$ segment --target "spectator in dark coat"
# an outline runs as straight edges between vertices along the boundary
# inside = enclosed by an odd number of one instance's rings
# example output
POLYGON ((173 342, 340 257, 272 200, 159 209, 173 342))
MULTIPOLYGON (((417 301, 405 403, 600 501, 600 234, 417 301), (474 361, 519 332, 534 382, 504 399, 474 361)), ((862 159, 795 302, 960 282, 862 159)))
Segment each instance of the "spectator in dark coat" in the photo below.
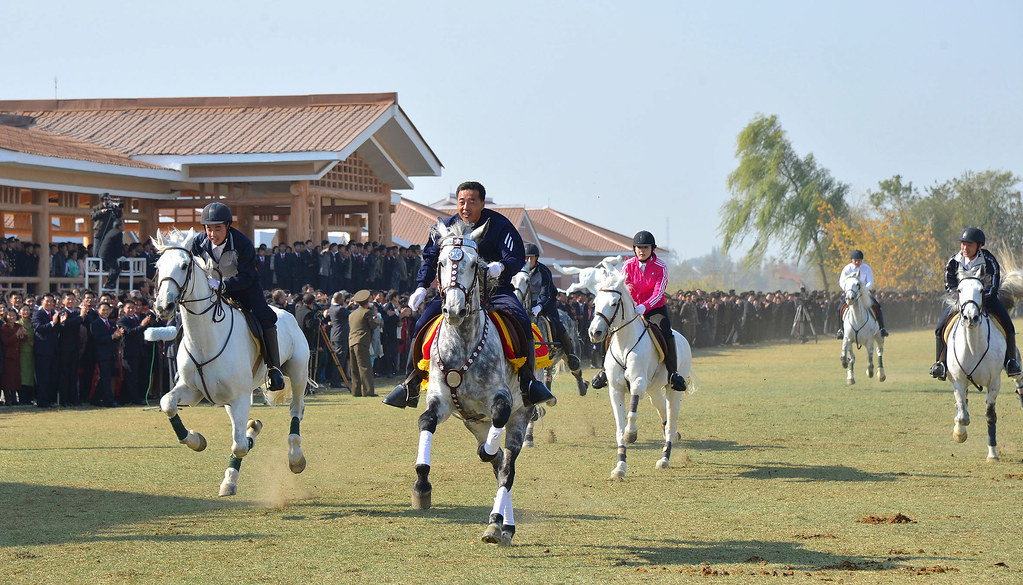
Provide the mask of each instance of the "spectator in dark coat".
POLYGON ((95 394, 97 399, 102 401, 102 406, 115 407, 120 405, 115 401, 112 384, 115 362, 117 355, 117 342, 124 334, 124 330, 117 328, 111 319, 112 307, 108 302, 101 302, 98 311, 98 318, 92 322, 91 328, 96 350, 96 361, 99 373, 95 394))
POLYGON ((33 350, 35 361, 37 404, 41 409, 51 407, 56 399, 56 388, 54 372, 58 337, 58 320, 59 316, 55 308, 55 300, 53 294, 47 292, 43 297, 41 308, 33 313, 31 318, 35 336, 33 350))
POLYGON ((62 306, 59 312, 58 327, 57 357, 59 365, 55 371, 57 393, 59 401, 63 406, 75 406, 81 403, 81 399, 78 388, 78 366, 83 334, 82 327, 83 320, 81 311, 78 307, 78 298, 71 292, 67 292, 63 295, 62 306))
POLYGON ((148 387, 148 363, 144 363, 145 349, 144 332, 152 323, 154 319, 151 314, 139 315, 138 306, 133 302, 126 302, 124 306, 124 314, 118 319, 117 324, 119 330, 124 331, 121 338, 122 364, 124 371, 124 377, 121 395, 122 402, 140 405, 145 405, 145 392, 148 387))

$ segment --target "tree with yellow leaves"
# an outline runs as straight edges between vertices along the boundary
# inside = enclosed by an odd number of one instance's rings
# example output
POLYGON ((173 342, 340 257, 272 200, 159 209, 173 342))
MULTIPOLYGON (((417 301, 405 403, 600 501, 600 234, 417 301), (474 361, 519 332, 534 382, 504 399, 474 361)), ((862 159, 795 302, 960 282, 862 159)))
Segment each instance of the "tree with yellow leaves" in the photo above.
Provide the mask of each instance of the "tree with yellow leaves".
POLYGON ((938 243, 929 225, 918 219, 911 217, 902 209, 885 209, 864 210, 860 215, 850 214, 848 219, 839 218, 825 201, 820 206, 820 223, 828 242, 825 264, 832 273, 838 273, 848 261, 850 252, 854 249, 862 250, 875 275, 874 288, 897 291, 918 290, 934 290, 942 287, 941 268, 944 262, 938 243))

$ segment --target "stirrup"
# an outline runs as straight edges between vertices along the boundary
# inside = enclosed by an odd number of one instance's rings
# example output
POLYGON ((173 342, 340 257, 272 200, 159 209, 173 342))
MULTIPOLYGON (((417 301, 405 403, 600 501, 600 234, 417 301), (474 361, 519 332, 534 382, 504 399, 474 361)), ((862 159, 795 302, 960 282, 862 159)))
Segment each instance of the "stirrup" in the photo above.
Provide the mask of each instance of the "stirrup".
POLYGON ((1014 378, 1022 374, 1020 364, 1015 358, 1011 358, 1005 362, 1005 367, 1006 373, 1010 378, 1014 378))
POLYGON ((840 340, 844 338, 844 331, 841 327, 837 332, 836 336, 837 337, 835 338, 840 340))
POLYGON ((599 389, 604 388, 607 384, 607 377, 605 372, 602 368, 598 373, 594 375, 591 384, 594 389, 599 389))
POLYGON ((414 408, 418 407, 419 398, 420 394, 418 388, 412 389, 408 388, 404 383, 398 385, 386 396, 381 400, 384 404, 404 409, 408 406, 414 408))
POLYGON ((267 369, 268 385, 267 387, 269 391, 278 391, 284 389, 286 384, 285 383, 284 377, 278 366, 268 366, 267 369))
POLYGON ((879 331, 881 337, 887 337, 889 334, 887 330, 887 329, 882 327, 879 331))
POLYGON ((544 405, 553 406, 557 404, 557 399, 545 385, 534 378, 529 383, 528 388, 522 395, 525 406, 535 406, 544 405))
POLYGON ((686 381, 684 377, 677 373, 670 374, 669 380, 671 384, 673 390, 680 392, 684 392, 687 388, 686 381))
POLYGON ((942 362, 938 361, 933 364, 930 370, 930 375, 938 380, 945 381, 947 373, 945 366, 942 362))

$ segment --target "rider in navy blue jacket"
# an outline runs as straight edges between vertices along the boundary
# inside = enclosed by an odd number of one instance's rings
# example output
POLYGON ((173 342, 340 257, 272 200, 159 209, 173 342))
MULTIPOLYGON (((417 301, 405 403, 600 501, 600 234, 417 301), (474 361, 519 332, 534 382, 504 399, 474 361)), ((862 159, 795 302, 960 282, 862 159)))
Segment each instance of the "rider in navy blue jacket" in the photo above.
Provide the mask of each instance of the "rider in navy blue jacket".
MULTIPOLYGON (((504 216, 484 207, 486 192, 482 184, 472 181, 460 184, 456 191, 458 212, 443 221, 447 227, 460 220, 476 226, 488 224, 482 239, 477 245, 480 260, 487 263, 487 274, 498 279, 498 284, 490 292, 489 302, 493 307, 511 314, 520 324, 528 339, 523 340, 526 347, 533 347, 531 321, 515 294, 510 279, 521 269, 525 262, 523 242, 515 226, 504 216)), ((524 402, 528 405, 548 403, 556 404, 556 397, 534 376, 535 352, 527 350, 527 363, 518 370, 520 386, 524 402)), ((418 289, 410 296, 409 305, 415 311, 425 299, 427 289, 435 279, 438 265, 439 243, 431 236, 423 251, 423 261, 417 277, 418 289)), ((419 371, 412 362, 412 352, 410 347, 409 376, 383 399, 384 403, 395 407, 417 406, 421 379, 419 371)), ((442 297, 438 295, 424 307, 415 327, 414 336, 441 312, 442 297)))
POLYGON ((284 389, 285 383, 280 368, 280 355, 276 328, 277 315, 268 305, 262 290, 255 264, 255 249, 252 241, 238 230, 232 227, 233 217, 228 207, 221 202, 212 202, 202 210, 201 223, 205 229, 193 239, 192 253, 210 260, 208 277, 211 287, 220 291, 223 296, 236 300, 251 311, 262 325, 270 391, 284 389))
MULTIPOLYGON (((1000 322, 1006 334, 1005 371, 1010 378, 1020 375, 1020 365, 1016 359, 1015 329, 1008 312, 997 296, 1001 283, 1000 266, 994 255, 983 247, 986 242, 986 235, 978 227, 966 227, 960 238, 961 250, 949 259, 945 268, 945 284, 947 292, 952 293, 958 290, 960 270, 971 271, 981 267, 980 278, 985 285, 982 292, 983 308, 1000 322)), ((943 331, 952 307, 946 303, 943 314, 935 331, 936 339, 936 361, 929 371, 933 377, 944 380, 948 371, 942 360, 944 349, 943 331)))

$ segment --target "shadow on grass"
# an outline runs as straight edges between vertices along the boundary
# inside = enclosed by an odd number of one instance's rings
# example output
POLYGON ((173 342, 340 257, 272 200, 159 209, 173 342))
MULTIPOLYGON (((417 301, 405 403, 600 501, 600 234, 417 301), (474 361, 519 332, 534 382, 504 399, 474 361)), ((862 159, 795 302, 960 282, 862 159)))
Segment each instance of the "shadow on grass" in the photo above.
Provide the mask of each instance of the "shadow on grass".
POLYGON ((720 568, 731 571, 741 570, 746 573, 756 573, 770 569, 761 563, 778 565, 797 571, 839 570, 844 571, 878 571, 912 567, 908 562, 915 558, 919 559, 919 564, 929 564, 935 562, 935 557, 903 557, 881 559, 854 555, 838 555, 806 548, 801 542, 769 541, 714 541, 656 540, 632 539, 635 544, 595 545, 583 547, 603 551, 615 565, 634 566, 656 565, 692 565, 695 571, 702 563, 710 563, 709 569, 720 568), (721 563, 729 566, 720 567, 721 563))
MULTIPOLYGON (((490 509, 483 505, 434 505, 428 510, 414 510, 407 506, 396 506, 392 504, 369 504, 363 503, 326 506, 321 502, 298 503, 298 506, 328 509, 309 515, 295 515, 283 516, 283 520, 334 520, 353 517, 375 517, 407 519, 411 517, 417 517, 454 524, 471 525, 486 525, 489 518, 490 509)), ((542 517, 546 520, 555 521, 600 522, 621 519, 617 516, 582 514, 554 514, 516 507, 515 512, 516 520, 531 519, 542 517)))
POLYGON ((905 474, 895 472, 889 473, 872 473, 841 465, 800 465, 788 463, 770 463, 761 465, 745 465, 746 471, 739 473, 738 477, 749 479, 786 479, 807 482, 830 481, 854 481, 893 482, 905 474))
POLYGON ((734 441, 714 440, 706 439, 702 440, 698 439, 691 440, 683 439, 680 444, 681 447, 688 449, 704 451, 742 451, 772 449, 784 449, 785 447, 774 445, 745 445, 734 441))
POLYGON ((205 535, 189 534, 183 521, 178 530, 170 531, 163 527, 146 534, 128 533, 114 537, 102 533, 126 525, 158 521, 164 517, 189 516, 236 507, 249 506, 250 502, 206 499, 106 490, 29 484, 12 482, 0 482, 0 493, 4 494, 4 513, 0 515, 0 547, 96 542, 131 539, 165 540, 169 542, 242 540, 255 536, 247 534, 225 535, 205 535))

